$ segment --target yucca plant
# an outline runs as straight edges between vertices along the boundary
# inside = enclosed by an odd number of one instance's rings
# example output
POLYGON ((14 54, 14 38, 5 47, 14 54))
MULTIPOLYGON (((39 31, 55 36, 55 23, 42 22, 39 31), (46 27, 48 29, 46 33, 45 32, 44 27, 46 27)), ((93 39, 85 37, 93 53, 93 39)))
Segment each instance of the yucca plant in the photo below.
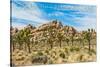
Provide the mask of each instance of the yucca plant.
POLYGON ((88 42, 89 46, 88 45, 89 48, 89 52, 91 48, 91 33, 89 28, 87 32, 85 32, 85 38, 88 42))
POLYGON ((25 30, 24 28, 24 33, 23 37, 24 41, 26 44, 28 48, 29 54, 31 52, 30 47, 30 42, 31 44, 30 39, 30 34, 29 36, 30 32, 30 29, 26 28, 25 30))

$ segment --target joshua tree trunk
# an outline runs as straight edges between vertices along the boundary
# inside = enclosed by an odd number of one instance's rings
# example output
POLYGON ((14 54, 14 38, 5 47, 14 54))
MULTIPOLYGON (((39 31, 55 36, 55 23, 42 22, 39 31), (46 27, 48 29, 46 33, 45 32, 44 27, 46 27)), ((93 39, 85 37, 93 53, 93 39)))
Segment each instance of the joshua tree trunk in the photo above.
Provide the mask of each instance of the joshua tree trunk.
POLYGON ((22 50, 22 44, 19 44, 19 49, 22 50))
POLYGON ((30 45, 31 44, 27 44, 29 54, 30 52, 31 54, 30 45))
POLYGON ((72 40, 72 47, 73 45, 73 38, 72 40))
POLYGON ((91 49, 91 45, 90 40, 88 40, 89 44, 89 52, 91 49))
POLYGON ((13 41, 12 44, 13 52, 15 50, 15 46, 13 45, 15 45, 13 41))
POLYGON ((82 41, 83 48, 85 46, 84 41, 82 41))
POLYGON ((73 36, 71 36, 71 41, 73 47, 73 43, 74 41, 73 36))
POLYGON ((26 41, 26 44, 28 48, 28 52, 31 53, 30 46, 30 42, 28 41, 26 41))
POLYGON ((62 47, 61 43, 61 39, 59 42, 60 46, 61 47, 62 47))
POLYGON ((25 49, 26 52, 27 50, 27 45, 28 44, 24 43, 25 45, 24 49, 25 49))
POLYGON ((79 44, 80 47, 83 46, 83 42, 80 38, 79 40, 79 42, 80 46, 79 44))
POLYGON ((54 45, 50 44, 51 49, 54 47, 52 46, 54 45))
POLYGON ((27 43, 28 51, 30 53, 31 53, 30 46, 30 42, 27 43))
POLYGON ((67 44, 69 47, 69 42, 67 40, 67 44))

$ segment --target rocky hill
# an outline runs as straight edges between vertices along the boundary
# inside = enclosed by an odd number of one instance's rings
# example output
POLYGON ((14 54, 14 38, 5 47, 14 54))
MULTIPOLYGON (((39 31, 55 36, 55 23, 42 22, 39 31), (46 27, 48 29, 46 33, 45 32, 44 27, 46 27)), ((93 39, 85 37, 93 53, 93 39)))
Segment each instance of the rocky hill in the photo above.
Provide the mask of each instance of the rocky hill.
POLYGON ((58 32, 56 31, 68 34, 73 34, 77 32, 76 29, 70 26, 65 25, 67 26, 62 26, 64 25, 60 22, 56 20, 53 20, 53 21, 42 25, 36 28, 37 27, 34 27, 31 25, 30 24, 26 27, 24 28, 28 28, 31 29, 31 34, 34 34, 32 35, 37 34, 44 32, 44 31, 48 33, 49 32, 51 31, 53 34, 53 31, 58 32))

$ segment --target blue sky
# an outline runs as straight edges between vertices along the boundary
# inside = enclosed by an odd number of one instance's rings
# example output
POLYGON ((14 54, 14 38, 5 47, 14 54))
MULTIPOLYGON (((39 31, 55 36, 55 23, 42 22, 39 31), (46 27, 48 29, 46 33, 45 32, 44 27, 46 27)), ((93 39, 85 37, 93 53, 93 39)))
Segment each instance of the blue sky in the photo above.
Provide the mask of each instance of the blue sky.
POLYGON ((87 28, 92 28, 96 30, 96 6, 92 5, 85 5, 73 4, 69 4, 53 3, 38 2, 26 1, 14 1, 14 0, 11 2, 12 6, 12 13, 11 18, 12 26, 15 27, 21 28, 29 24, 33 24, 32 25, 37 27, 38 26, 43 25, 41 24, 47 23, 53 20, 57 19, 57 20, 62 22, 62 24, 72 26, 75 28, 80 31, 83 30, 87 30, 87 28))

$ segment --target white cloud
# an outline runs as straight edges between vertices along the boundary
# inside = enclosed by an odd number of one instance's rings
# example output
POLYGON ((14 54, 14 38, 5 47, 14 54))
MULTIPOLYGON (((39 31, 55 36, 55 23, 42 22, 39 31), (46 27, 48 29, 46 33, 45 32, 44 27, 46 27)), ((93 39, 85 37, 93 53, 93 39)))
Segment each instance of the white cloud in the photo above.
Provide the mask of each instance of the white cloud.
POLYGON ((76 28, 80 31, 81 30, 87 30, 88 28, 92 28, 96 30, 97 22, 96 23, 96 18, 90 17, 86 17, 82 18, 77 18, 76 23, 81 25, 82 26, 78 26, 74 27, 76 28))
MULTIPOLYGON (((80 6, 80 9, 77 5, 77 7, 74 6, 70 7, 72 10, 77 10, 79 11, 74 13, 73 11, 73 14, 66 13, 66 14, 57 10, 58 11, 53 12, 48 14, 48 16, 52 17, 56 16, 57 17, 61 16, 59 17, 63 17, 62 16, 66 19, 67 19, 75 21, 74 23, 82 25, 80 26, 76 26, 72 25, 79 30, 86 30, 88 28, 92 28, 96 29, 96 11, 95 7, 87 6, 87 8, 84 4, 84 8, 80 6), (76 18, 77 14, 86 14, 86 16, 82 17, 77 17, 76 18), (69 16, 67 15, 71 16, 75 17, 73 18, 67 17, 69 16)), ((38 25, 38 26, 49 21, 50 20, 48 20, 45 18, 44 17, 45 12, 44 12, 38 8, 38 7, 35 3, 31 2, 27 2, 27 5, 28 9, 26 8, 17 9, 19 8, 15 6, 15 4, 12 5, 12 16, 19 18, 20 18, 32 21, 41 23, 38 25)), ((15 26, 21 26, 21 24, 16 24, 18 23, 14 24, 16 23, 12 24, 15 26)), ((68 7, 68 6, 64 6, 67 7, 66 10, 68 7)), ((62 8, 58 10, 64 9, 62 8)), ((70 25, 70 22, 69 23, 70 25)))
POLYGON ((49 20, 43 19, 43 14, 44 12, 39 9, 35 3, 31 2, 27 2, 27 4, 28 10, 27 8, 23 8, 19 9, 17 8, 19 7, 14 4, 12 4, 12 17, 15 17, 24 19, 32 21, 41 23, 42 24, 48 21, 49 20))
POLYGON ((25 27, 27 25, 20 23, 13 23, 12 25, 15 29, 15 27, 19 29, 21 29, 25 27))
POLYGON ((49 13, 48 16, 64 16, 64 13, 59 11, 54 11, 56 12, 49 13))
POLYGON ((95 13, 96 11, 96 6, 92 5, 81 5, 77 4, 75 5, 76 4, 72 4, 68 5, 67 6, 65 5, 61 5, 60 7, 61 9, 59 10, 63 9, 61 10, 74 10, 82 12, 91 12, 95 13))

